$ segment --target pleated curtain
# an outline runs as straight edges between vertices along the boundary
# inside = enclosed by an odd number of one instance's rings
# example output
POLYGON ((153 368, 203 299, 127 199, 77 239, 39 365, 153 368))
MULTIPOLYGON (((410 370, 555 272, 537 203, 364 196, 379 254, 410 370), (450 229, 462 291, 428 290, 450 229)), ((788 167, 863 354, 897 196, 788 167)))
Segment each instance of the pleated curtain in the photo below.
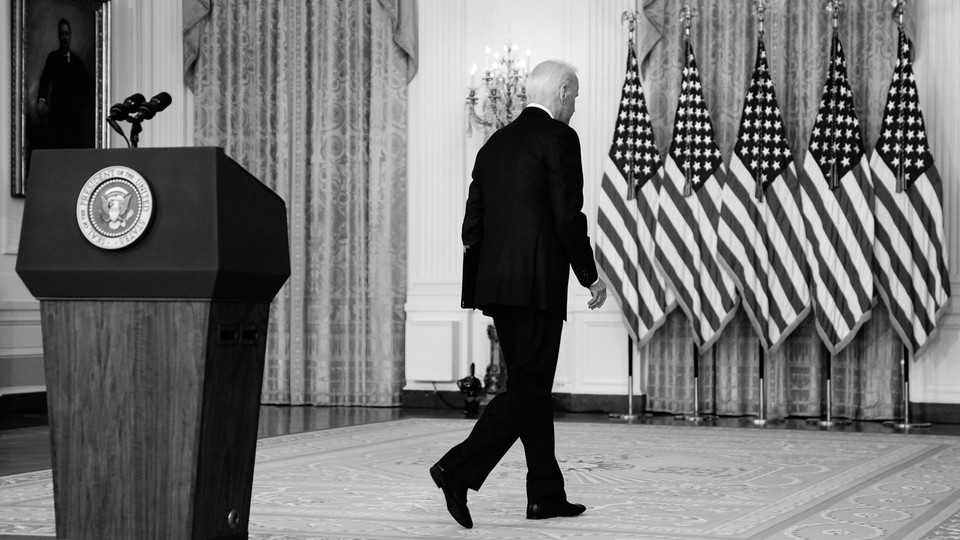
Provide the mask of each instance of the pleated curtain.
POLYGON ((216 0, 184 0, 185 64, 195 89, 195 144, 218 146, 281 196, 287 205, 292 275, 271 306, 262 402, 297 405, 399 406, 403 383, 404 310, 406 279, 406 86, 416 69, 415 3, 408 0, 282 1, 216 0))

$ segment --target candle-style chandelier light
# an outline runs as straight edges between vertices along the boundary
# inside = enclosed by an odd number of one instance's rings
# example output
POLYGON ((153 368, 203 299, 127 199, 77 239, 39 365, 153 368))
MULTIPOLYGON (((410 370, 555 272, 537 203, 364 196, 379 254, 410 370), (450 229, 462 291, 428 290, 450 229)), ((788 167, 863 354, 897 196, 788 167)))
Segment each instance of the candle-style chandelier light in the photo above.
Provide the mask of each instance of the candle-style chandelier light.
POLYGON ((492 60, 490 59, 491 51, 489 47, 484 50, 488 60, 479 77, 481 85, 477 85, 478 66, 474 63, 470 71, 471 79, 465 104, 467 116, 467 135, 472 136, 474 129, 482 133, 485 140, 496 130, 511 122, 527 104, 525 83, 531 51, 526 50, 526 59, 519 58, 517 52, 520 47, 509 39, 502 47, 502 51, 492 51, 492 60), (478 113, 477 103, 481 105, 478 113))

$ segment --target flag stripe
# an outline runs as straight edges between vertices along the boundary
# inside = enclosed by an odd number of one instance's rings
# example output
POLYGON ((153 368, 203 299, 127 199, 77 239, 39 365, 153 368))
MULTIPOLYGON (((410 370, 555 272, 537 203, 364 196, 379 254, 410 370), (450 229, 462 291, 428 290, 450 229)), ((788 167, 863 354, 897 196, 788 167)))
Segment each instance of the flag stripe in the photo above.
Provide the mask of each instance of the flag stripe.
MULTIPOLYGON (((831 190, 820 174, 819 167, 814 164, 815 169, 807 169, 810 182, 805 193, 805 217, 812 221, 816 220, 818 226, 815 231, 823 244, 820 249, 830 249, 829 258, 818 257, 822 264, 827 264, 831 261, 849 261, 844 264, 861 269, 870 267, 866 255, 872 251, 869 245, 865 246, 860 238, 868 236, 867 232, 874 228, 865 224, 862 220, 850 217, 847 212, 862 215, 865 209, 861 207, 859 211, 854 208, 849 191, 851 184, 858 185, 856 179, 857 169, 851 170, 849 174, 841 180, 842 189, 831 190)), ((850 303, 861 306, 869 306, 873 283, 860 273, 848 274, 843 267, 831 268, 831 270, 839 270, 838 274, 831 278, 823 275, 829 289, 839 288, 850 303)), ((814 159, 807 153, 807 161, 814 159)))
POLYGON ((873 181, 862 143, 860 127, 847 74, 847 66, 838 32, 834 30, 832 37, 830 66, 822 97, 801 171, 801 199, 806 227, 809 272, 814 312, 819 333, 831 353, 837 353, 850 343, 863 323, 871 316, 874 282, 873 274, 875 230, 873 181))
POLYGON ((739 299, 734 283, 716 259, 718 245, 717 228, 720 217, 719 204, 726 173, 715 139, 710 116, 702 95, 699 72, 691 44, 688 40, 685 45, 685 63, 674 123, 673 138, 663 168, 664 174, 658 197, 657 226, 655 232, 656 262, 690 322, 695 344, 702 350, 711 347, 734 314, 739 299))
POLYGON ((681 191, 684 178, 674 162, 672 156, 668 156, 665 168, 667 175, 661 189, 660 208, 657 233, 657 259, 664 274, 670 280, 672 289, 694 326, 698 345, 705 348, 710 346, 731 316, 736 304, 732 283, 711 255, 709 238, 704 238, 705 229, 702 224, 709 223, 705 211, 697 204, 703 200, 696 196, 683 197, 681 191), (681 186, 673 179, 679 178, 681 186))
POLYGON ((912 67, 912 44, 900 30, 898 40, 898 57, 890 86, 879 138, 871 156, 870 164, 875 180, 876 209, 875 268, 874 272, 878 290, 890 313, 892 323, 907 348, 917 355, 925 348, 950 295, 950 287, 943 243, 942 189, 940 177, 926 141, 925 128, 912 67))
POLYGON ((631 37, 628 42, 626 67, 618 113, 608 157, 604 162, 599 198, 596 255, 600 273, 609 284, 610 293, 619 304, 629 335, 640 347, 651 339, 654 331, 664 322, 666 315, 675 305, 675 301, 654 263, 653 218, 650 214, 656 213, 658 177, 662 168, 639 78, 639 70, 631 37))
MULTIPOLYGON (((784 296, 783 300, 777 300, 780 304, 788 303, 795 314, 804 313, 809 307, 808 285, 805 277, 806 271, 806 262, 802 253, 803 247, 806 243, 806 236, 803 232, 804 225, 798 202, 784 184, 787 180, 783 178, 773 184, 772 189, 767 190, 767 206, 770 210, 766 226, 767 234, 774 249, 770 250, 770 263, 772 267, 772 274, 776 277, 784 296)), ((785 173, 792 176, 792 162, 785 173)))
POLYGON ((936 166, 931 166, 914 185, 916 188, 909 191, 910 204, 913 209, 914 222, 912 228, 917 238, 917 243, 926 250, 926 259, 930 260, 932 265, 937 266, 936 274, 932 275, 929 281, 929 293, 933 295, 943 289, 946 293, 946 297, 950 295, 950 281, 942 238, 943 225, 942 204, 942 195, 940 191, 941 180, 936 166), (926 201, 930 201, 929 206, 926 201))
MULTIPOLYGON (((803 250, 798 236, 788 225, 788 214, 780 198, 785 194, 789 203, 794 204, 793 219, 798 230, 802 230, 803 222, 797 204, 783 178, 775 179, 767 189, 762 203, 755 203, 756 183, 736 152, 732 158, 730 179, 724 188, 722 213, 719 230, 720 240, 718 250, 721 261, 726 264, 737 283, 745 309, 766 350, 773 350, 800 323, 809 310, 809 296, 803 268, 795 255, 803 250), (788 235, 797 245, 788 245, 788 235)), ((792 162, 787 169, 793 171, 792 162)))
POLYGON ((769 206, 774 217, 775 226, 768 225, 768 230, 772 230, 776 239, 775 245, 781 247, 776 252, 782 257, 784 267, 790 269, 793 296, 791 296, 794 308, 799 312, 809 308, 808 284, 805 277, 807 270, 805 248, 807 241, 802 213, 800 209, 799 180, 793 161, 784 171, 783 181, 774 183, 767 193, 770 201, 769 206))
POLYGON ((615 229, 634 231, 637 225, 634 217, 626 206, 623 200, 617 197, 617 191, 609 177, 605 173, 601 183, 601 188, 607 196, 604 200, 598 217, 602 218, 601 229, 607 234, 610 243, 622 261, 631 263, 623 269, 627 274, 627 281, 637 283, 637 267, 631 264, 635 262, 642 264, 647 261, 640 261, 636 241, 629 243, 629 249, 623 238, 616 234, 615 229), (616 220, 617 226, 613 225, 612 220, 616 220))
MULTIPOLYGON (((814 266, 811 270, 815 292, 816 316, 821 334, 825 336, 828 348, 835 353, 842 349, 852 338, 858 328, 869 318, 870 296, 864 288, 861 276, 849 275, 871 267, 862 251, 851 250, 848 241, 852 235, 868 233, 864 231, 854 232, 840 229, 851 222, 841 215, 841 208, 835 197, 847 195, 845 191, 831 192, 821 175, 819 166, 813 163, 815 170, 807 169, 807 181, 801 183, 804 187, 803 197, 804 217, 808 225, 807 236, 811 253, 807 260, 814 266), (821 197, 820 193, 826 193, 827 197, 821 197)), ((807 153, 807 160, 812 161, 813 157, 807 153)))
MULTIPOLYGON (((891 226, 877 228, 878 241, 892 254, 907 253, 914 254, 921 251, 921 245, 915 235, 904 236, 902 232, 919 234, 923 229, 918 227, 905 216, 885 184, 894 185, 896 181, 892 174, 885 178, 881 167, 873 167, 878 181, 875 190, 877 201, 875 213, 878 222, 891 226)), ((926 257, 910 257, 908 261, 912 263, 910 268, 897 256, 890 260, 895 277, 902 283, 914 282, 914 288, 933 294, 927 285, 935 283, 938 276, 931 270, 926 257)), ((922 300, 918 296, 917 301, 922 300)))
MULTIPOLYGON (((618 264, 607 259, 606 255, 606 251, 599 250, 595 253, 599 269, 612 290, 616 291, 620 294, 624 294, 623 292, 629 290, 625 285, 621 279, 621 274, 617 273, 615 269, 624 267, 622 264, 618 264)), ((639 314, 628 308, 621 310, 628 328, 637 328, 639 325, 639 314)), ((629 301, 621 299, 621 304, 629 306, 629 301)))
MULTIPOLYGON (((876 217, 878 225, 876 233, 875 253, 878 270, 876 274, 877 284, 895 327, 909 349, 914 352, 920 351, 936 327, 936 322, 950 293, 941 288, 941 284, 950 282, 943 279, 946 269, 942 256, 942 245, 936 235, 929 235, 928 227, 936 227, 937 222, 927 206, 917 207, 913 199, 917 198, 921 189, 911 189, 909 200, 889 190, 897 184, 895 176, 881 159, 872 159, 872 165, 877 181, 875 192, 877 198, 876 217)), ((914 184, 915 188, 929 187, 928 176, 925 172, 914 184)), ((937 170, 931 166, 928 172, 937 170)))
POLYGON ((769 349, 771 344, 769 339, 772 328, 785 328, 789 325, 780 306, 793 307, 795 311, 802 311, 803 306, 797 307, 791 304, 779 281, 772 277, 789 275, 775 250, 767 251, 771 241, 762 213, 751 201, 754 196, 753 191, 746 189, 739 173, 748 173, 735 153, 731 165, 731 179, 736 178, 741 181, 731 180, 725 187, 730 193, 724 193, 720 230, 722 239, 718 249, 722 260, 730 267, 731 273, 738 282, 743 303, 756 321, 754 325, 764 342, 765 348, 769 349))

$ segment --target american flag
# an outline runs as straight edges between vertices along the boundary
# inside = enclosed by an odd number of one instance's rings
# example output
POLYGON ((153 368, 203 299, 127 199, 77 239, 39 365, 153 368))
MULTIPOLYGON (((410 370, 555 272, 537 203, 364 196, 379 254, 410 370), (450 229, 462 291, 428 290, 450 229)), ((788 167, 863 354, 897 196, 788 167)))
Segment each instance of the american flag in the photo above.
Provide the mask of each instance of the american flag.
POLYGON ((950 296, 950 284, 945 256, 941 181, 926 140, 925 127, 912 66, 911 43, 901 30, 899 34, 899 55, 889 91, 880 137, 870 158, 870 166, 875 176, 876 215, 876 239, 874 243, 874 270, 877 287, 889 310, 892 324, 914 356, 921 352, 936 329, 937 320, 950 296))
POLYGON ((833 35, 828 77, 804 162, 801 182, 802 204, 808 241, 808 259, 814 313, 818 330, 830 353, 837 353, 851 341, 860 327, 870 317, 874 290, 872 273, 874 230, 873 204, 874 198, 872 182, 847 75, 846 63, 836 30, 833 35))
POLYGON ((735 313, 738 299, 734 283, 716 260, 720 194, 726 173, 702 93, 699 73, 691 44, 687 41, 685 51, 686 60, 670 149, 665 165, 665 177, 659 195, 659 207, 655 237, 657 263, 691 322, 695 344, 702 350, 709 348, 735 313))
POLYGON ((653 136, 653 131, 640 80, 638 63, 632 39, 628 43, 626 71, 612 143, 604 167, 598 213, 598 236, 595 250, 599 269, 618 301, 631 337, 640 347, 646 343, 677 303, 654 264, 654 242, 655 218, 658 207, 658 193, 662 180, 662 164, 653 136))
POLYGON ((810 308, 809 287, 806 278, 806 236, 799 200, 799 180, 786 137, 781 114, 776 99, 762 38, 758 43, 756 65, 744 104, 738 139, 731 161, 730 174, 723 188, 721 216, 718 231, 718 251, 720 260, 737 283, 744 307, 765 349, 771 351, 777 348, 791 331, 803 320, 810 308))

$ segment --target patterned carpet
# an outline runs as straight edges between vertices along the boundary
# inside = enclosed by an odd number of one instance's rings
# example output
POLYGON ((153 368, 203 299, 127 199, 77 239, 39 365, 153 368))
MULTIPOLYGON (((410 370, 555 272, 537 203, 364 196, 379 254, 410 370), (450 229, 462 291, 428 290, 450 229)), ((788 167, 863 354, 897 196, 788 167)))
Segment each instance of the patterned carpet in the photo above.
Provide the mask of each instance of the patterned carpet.
MULTIPOLYGON (((470 506, 476 526, 469 530, 458 527, 446 512, 441 493, 431 482, 427 470, 445 450, 465 437, 473 423, 467 420, 409 419, 271 438, 259 441, 249 537, 256 540, 311 539, 476 538, 553 539, 810 539, 833 538, 960 539, 960 438, 928 435, 866 434, 736 428, 567 423, 557 423, 558 456, 565 474, 569 499, 589 506, 581 517, 536 521, 524 520, 524 460, 519 444, 507 455, 479 493, 470 492, 470 506)), ((0 535, 55 535, 50 471, 0 477, 0 535)))

